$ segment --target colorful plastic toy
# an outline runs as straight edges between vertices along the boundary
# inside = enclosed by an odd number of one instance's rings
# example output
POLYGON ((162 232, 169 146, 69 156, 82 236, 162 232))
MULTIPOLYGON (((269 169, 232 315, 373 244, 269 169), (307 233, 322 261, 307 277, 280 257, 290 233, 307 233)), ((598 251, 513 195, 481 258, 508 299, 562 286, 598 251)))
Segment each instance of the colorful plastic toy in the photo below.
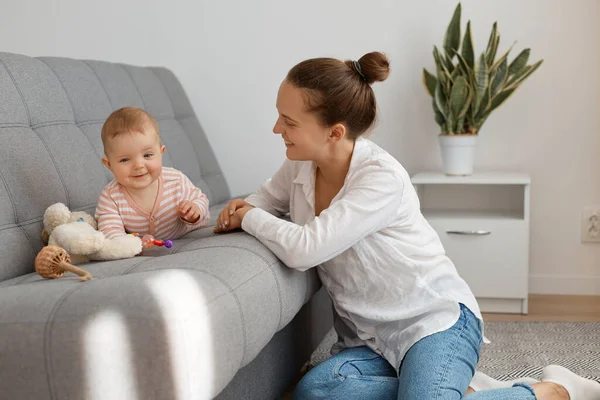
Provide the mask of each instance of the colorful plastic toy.
MULTIPOLYGON (((171 240, 164 240, 166 241, 156 239, 151 235, 144 235, 141 239, 143 248, 146 249, 156 246, 163 246, 167 248, 171 248, 173 244, 171 240)), ((131 235, 139 237, 139 234, 135 233, 131 235)))
POLYGON ((163 246, 167 248, 171 248, 172 246, 172 241, 168 240, 163 241, 161 240, 156 239, 151 235, 146 235, 142 237, 142 244, 144 248, 150 248, 154 246, 163 246))

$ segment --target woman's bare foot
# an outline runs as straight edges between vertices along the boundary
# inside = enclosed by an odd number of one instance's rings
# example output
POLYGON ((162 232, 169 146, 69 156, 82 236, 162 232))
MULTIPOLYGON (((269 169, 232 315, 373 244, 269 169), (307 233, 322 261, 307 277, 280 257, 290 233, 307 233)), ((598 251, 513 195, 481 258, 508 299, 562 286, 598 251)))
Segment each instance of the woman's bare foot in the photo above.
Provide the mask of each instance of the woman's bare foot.
POLYGON ((553 383, 558 384, 567 395, 566 399, 575 400, 600 400, 600 383, 592 380, 581 377, 564 367, 557 365, 551 365, 544 368, 542 374, 542 383, 553 383))
POLYGON ((565 388, 561 385, 551 382, 543 382, 532 385, 537 399, 542 400, 576 400, 570 398, 569 394, 565 388))

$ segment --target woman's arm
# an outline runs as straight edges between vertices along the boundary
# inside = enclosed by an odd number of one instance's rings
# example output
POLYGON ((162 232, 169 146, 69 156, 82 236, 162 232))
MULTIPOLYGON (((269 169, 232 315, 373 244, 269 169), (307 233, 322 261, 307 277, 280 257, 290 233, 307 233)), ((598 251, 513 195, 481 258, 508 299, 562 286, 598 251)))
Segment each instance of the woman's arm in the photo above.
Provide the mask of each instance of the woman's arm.
POLYGON ((274 176, 263 183, 257 191, 249 196, 244 200, 255 207, 262 209, 274 215, 283 215, 289 212, 290 195, 293 178, 294 166, 291 161, 286 159, 274 176))
POLYGON ((294 164, 287 159, 274 176, 261 185, 259 189, 245 199, 235 199, 229 202, 227 205, 219 214, 214 231, 221 232, 236 229, 241 227, 241 221, 233 214, 239 209, 248 205, 259 208, 273 215, 278 216, 284 215, 289 212, 291 187, 294 177, 294 164))
POLYGON ((257 238, 264 244, 289 267, 304 270, 318 265, 338 255, 363 238, 389 225, 391 220, 399 213, 404 186, 402 178, 393 168, 384 166, 376 161, 361 168, 348 183, 350 185, 343 197, 336 201, 311 222, 303 226, 277 218, 262 210, 256 208, 244 207, 238 210, 242 228, 257 238))

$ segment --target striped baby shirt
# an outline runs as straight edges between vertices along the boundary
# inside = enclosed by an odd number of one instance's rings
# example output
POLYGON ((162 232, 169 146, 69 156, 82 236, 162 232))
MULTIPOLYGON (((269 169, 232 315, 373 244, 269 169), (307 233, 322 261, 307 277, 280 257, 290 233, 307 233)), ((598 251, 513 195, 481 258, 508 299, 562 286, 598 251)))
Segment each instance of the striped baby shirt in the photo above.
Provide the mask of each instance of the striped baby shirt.
POLYGON ((199 188, 195 187, 186 175, 173 168, 163 167, 159 180, 157 197, 151 213, 147 213, 138 206, 126 190, 115 180, 111 181, 101 192, 96 209, 95 216, 98 222, 98 229, 109 239, 130 233, 149 234, 160 240, 174 240, 195 229, 208 224, 210 216, 208 199, 199 188), (180 219, 177 214, 177 207, 183 200, 190 200, 200 208, 201 214, 199 220, 192 224, 180 219))

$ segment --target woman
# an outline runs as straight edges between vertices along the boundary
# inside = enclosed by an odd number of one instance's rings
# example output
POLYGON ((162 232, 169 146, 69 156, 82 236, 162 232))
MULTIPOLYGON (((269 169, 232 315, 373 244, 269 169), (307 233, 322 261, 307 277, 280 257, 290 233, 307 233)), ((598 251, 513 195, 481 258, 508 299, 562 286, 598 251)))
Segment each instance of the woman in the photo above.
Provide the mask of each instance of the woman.
MULTIPOLYGON (((483 324, 479 307, 470 289, 445 253, 439 237, 421 214, 418 198, 406 171, 390 154, 362 136, 371 128, 376 116, 376 100, 370 84, 387 79, 390 64, 383 54, 374 51, 353 62, 322 58, 303 61, 291 69, 280 87, 277 99, 279 116, 272 132, 282 135, 288 158, 276 174, 245 200, 232 200, 220 214, 214 231, 221 232, 241 228, 262 242, 289 267, 304 270, 315 267, 334 304, 335 326, 339 339, 332 351, 332 358, 309 371, 296 388, 295 399, 460 399, 466 394, 480 355, 483 324), (289 213, 292 223, 277 217, 289 213)), ((509 388, 479 391, 468 395, 468 399, 565 399, 590 398, 584 390, 596 390, 593 383, 555 366, 545 370, 544 382, 533 385, 518 383, 509 388)))

